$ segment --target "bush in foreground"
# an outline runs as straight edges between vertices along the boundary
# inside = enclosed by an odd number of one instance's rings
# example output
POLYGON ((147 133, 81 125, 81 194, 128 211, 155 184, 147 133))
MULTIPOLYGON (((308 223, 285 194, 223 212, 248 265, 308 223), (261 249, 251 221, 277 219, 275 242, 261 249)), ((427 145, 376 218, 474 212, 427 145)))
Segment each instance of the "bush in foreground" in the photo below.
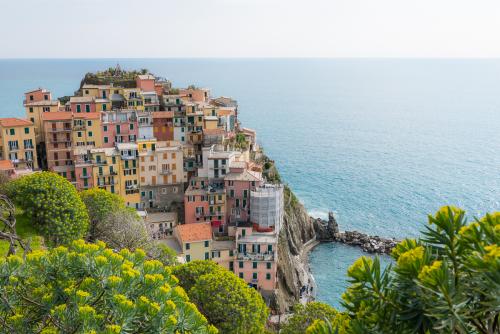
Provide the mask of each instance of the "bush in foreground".
POLYGON ((77 239, 68 248, 61 246, 48 251, 36 251, 27 255, 26 260, 14 255, 0 261, 0 332, 11 333, 141 333, 217 333, 216 329, 209 325, 206 320, 189 300, 183 289, 177 285, 178 281, 171 273, 169 268, 164 266, 158 261, 145 259, 145 253, 140 249, 132 253, 125 249, 118 254, 107 248, 104 243, 89 244, 77 239))
POLYGON ((76 239, 83 238, 86 234, 88 227, 89 218, 84 204, 80 198, 74 186, 63 177, 51 172, 40 172, 25 176, 10 182, 6 186, 6 190, 9 197, 20 207, 43 236, 48 243, 54 245, 64 244, 76 239))
MULTIPOLYGON (((498 333, 500 329, 499 321, 500 301, 500 213, 494 213, 467 225, 464 211, 453 207, 444 207, 433 216, 429 216, 429 223, 420 240, 406 239, 394 249, 392 255, 395 261, 395 265, 382 270, 378 258, 373 259, 365 257, 359 259, 348 269, 351 285, 343 296, 344 305, 351 320, 349 325, 351 333, 388 333, 396 331, 400 333, 498 333)), ((321 328, 323 324, 317 322, 316 329, 321 328)))
POLYGON ((268 314, 268 310, 260 294, 254 288, 249 288, 245 282, 232 273, 211 261, 193 261, 174 268, 174 274, 179 276, 180 283, 186 290, 192 301, 197 305, 200 312, 204 314, 211 323, 219 329, 221 333, 263 333, 268 314))

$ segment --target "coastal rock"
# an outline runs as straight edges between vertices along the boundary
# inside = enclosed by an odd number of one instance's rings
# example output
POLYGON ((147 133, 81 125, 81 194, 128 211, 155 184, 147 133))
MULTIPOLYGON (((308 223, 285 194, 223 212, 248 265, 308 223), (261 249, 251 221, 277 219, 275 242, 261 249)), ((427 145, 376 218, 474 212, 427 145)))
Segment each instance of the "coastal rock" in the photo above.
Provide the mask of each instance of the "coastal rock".
POLYGON ((392 250, 397 244, 398 241, 393 238, 384 238, 377 236, 372 236, 356 231, 348 231, 340 232, 338 225, 332 212, 329 212, 329 217, 327 221, 320 219, 316 219, 312 218, 317 240, 321 242, 338 242, 353 246, 359 247, 364 251, 369 253, 386 254, 390 254, 392 250))

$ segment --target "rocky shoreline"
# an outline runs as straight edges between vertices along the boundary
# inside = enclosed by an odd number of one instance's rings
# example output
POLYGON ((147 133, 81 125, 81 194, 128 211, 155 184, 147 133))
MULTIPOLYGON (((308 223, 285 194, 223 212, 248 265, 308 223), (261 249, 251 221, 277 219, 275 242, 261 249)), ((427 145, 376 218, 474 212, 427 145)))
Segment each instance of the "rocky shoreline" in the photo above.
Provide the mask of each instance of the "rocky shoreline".
POLYGON ((390 254, 392 250, 397 244, 398 240, 391 238, 385 238, 377 236, 371 236, 367 234, 356 231, 340 231, 338 224, 335 219, 333 212, 329 212, 328 220, 324 220, 319 218, 316 219, 312 218, 315 232, 316 232, 316 239, 321 242, 338 242, 353 246, 360 247, 365 252, 379 254, 390 254))

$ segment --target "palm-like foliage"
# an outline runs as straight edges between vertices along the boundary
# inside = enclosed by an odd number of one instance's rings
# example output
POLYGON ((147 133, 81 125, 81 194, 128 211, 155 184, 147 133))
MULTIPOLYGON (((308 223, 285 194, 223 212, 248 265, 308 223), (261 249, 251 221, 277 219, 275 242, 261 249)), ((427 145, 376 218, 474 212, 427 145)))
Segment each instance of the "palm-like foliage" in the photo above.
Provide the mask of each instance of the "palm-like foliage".
POLYGON ((355 333, 500 333, 500 327, 498 320, 500 309, 500 213, 491 214, 468 225, 464 211, 451 207, 444 207, 433 216, 429 216, 429 222, 420 240, 406 239, 393 250, 394 265, 381 270, 379 260, 362 257, 352 265, 348 272, 351 284, 343 298, 343 304, 351 318, 350 330, 355 333))

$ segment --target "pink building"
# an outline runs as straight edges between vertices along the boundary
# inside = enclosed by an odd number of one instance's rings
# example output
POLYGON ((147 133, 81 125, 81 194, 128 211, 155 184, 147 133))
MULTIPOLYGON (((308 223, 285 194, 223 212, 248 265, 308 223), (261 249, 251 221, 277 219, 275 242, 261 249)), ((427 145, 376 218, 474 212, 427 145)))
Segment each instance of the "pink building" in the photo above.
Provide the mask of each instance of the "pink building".
POLYGON ((235 223, 236 229, 236 248, 235 261, 233 266, 235 274, 246 281, 249 285, 260 291, 263 295, 270 293, 277 288, 277 262, 278 258, 277 247, 277 233, 272 229, 261 229, 256 225, 245 222, 235 223))
POLYGON ((252 171, 248 169, 249 165, 245 162, 233 161, 230 166, 230 171, 224 178, 225 187, 227 196, 226 211, 227 223, 232 223, 239 221, 248 222, 250 217, 249 213, 250 207, 250 193, 263 184, 263 180, 260 172, 252 171))
POLYGON ((222 232, 224 231, 223 227, 225 220, 225 205, 226 195, 223 183, 209 183, 208 178, 196 177, 191 178, 189 187, 185 192, 184 200, 185 212, 185 223, 189 224, 191 223, 210 222, 214 231, 222 232))
POLYGON ((47 90, 42 88, 38 88, 38 89, 25 93, 25 103, 30 103, 44 101, 48 101, 52 100, 51 92, 47 90))
POLYGON ((136 87, 146 92, 155 92, 155 78, 153 75, 147 74, 145 75, 138 75, 136 78, 136 87))
POLYGON ((82 97, 76 96, 72 96, 69 101, 70 105, 70 110, 74 113, 83 113, 96 112, 96 107, 95 98, 91 96, 86 96, 82 97))
POLYGON ((103 147, 114 147, 116 143, 123 143, 136 142, 138 137, 138 130, 137 113, 133 110, 115 110, 107 112, 103 112, 101 117, 102 135, 102 139, 103 147))

